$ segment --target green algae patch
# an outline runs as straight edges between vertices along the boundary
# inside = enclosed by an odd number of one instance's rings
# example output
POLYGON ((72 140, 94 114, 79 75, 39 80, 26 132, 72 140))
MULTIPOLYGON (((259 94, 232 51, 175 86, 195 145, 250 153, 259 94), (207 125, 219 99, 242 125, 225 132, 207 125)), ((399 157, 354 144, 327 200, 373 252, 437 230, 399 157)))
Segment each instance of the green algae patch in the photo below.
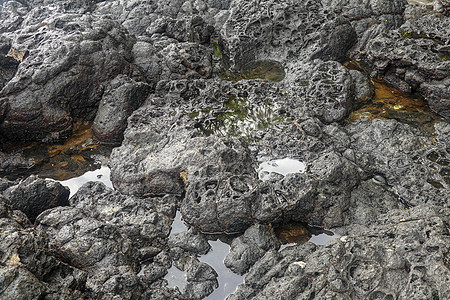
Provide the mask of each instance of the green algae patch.
POLYGON ((415 32, 411 31, 402 31, 404 32, 400 32, 400 33, 403 38, 414 39, 427 39, 432 41, 440 45, 445 45, 445 42, 442 40, 438 38, 430 36, 424 33, 415 32))
POLYGON ((256 132, 276 125, 281 123, 287 121, 286 117, 279 113, 280 104, 269 99, 256 103, 252 103, 247 97, 241 97, 231 96, 219 107, 208 107, 188 113, 189 118, 197 120, 195 126, 206 135, 233 136, 240 136, 252 140, 256 139, 256 132))
POLYGON ((267 80, 275 82, 281 82, 285 77, 285 72, 284 68, 281 63, 273 60, 263 60, 257 61, 250 62, 241 67, 241 71, 236 73, 231 72, 227 70, 222 70, 222 72, 219 77, 224 80, 235 81, 246 79, 256 79, 267 80))
POLYGON ((213 55, 221 60, 222 56, 219 45, 217 41, 213 41, 212 43, 211 41, 211 46, 213 50, 213 55))
POLYGON ((432 180, 427 180, 427 182, 433 186, 435 188, 439 189, 443 189, 444 187, 440 182, 432 180))

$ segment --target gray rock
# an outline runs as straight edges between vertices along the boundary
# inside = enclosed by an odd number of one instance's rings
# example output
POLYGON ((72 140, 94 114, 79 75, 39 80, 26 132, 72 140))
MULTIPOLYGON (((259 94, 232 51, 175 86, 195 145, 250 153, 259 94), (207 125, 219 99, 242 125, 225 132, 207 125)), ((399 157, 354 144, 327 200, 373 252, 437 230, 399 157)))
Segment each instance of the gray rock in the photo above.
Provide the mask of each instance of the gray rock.
MULTIPOLYGON (((88 273, 87 284, 90 290, 90 297, 103 297, 110 298, 119 297, 124 299, 149 298, 151 294, 155 293, 155 286, 162 283, 162 277, 168 269, 160 264, 153 265, 159 272, 146 272, 161 251, 170 230, 171 219, 175 212, 176 199, 170 196, 161 198, 143 199, 123 195, 108 188, 103 183, 95 182, 89 182, 82 186, 78 192, 70 199, 72 207, 58 208, 48 210, 39 216, 36 222, 38 232, 46 232, 52 244, 58 245, 57 251, 59 256, 72 265, 84 270, 88 273), (144 271, 138 275, 137 270, 144 271)), ((168 297, 176 297, 169 289, 158 287, 159 292, 168 297)))
POLYGON ((10 140, 34 140, 50 142, 59 141, 67 137, 72 130, 72 118, 80 118, 93 121, 105 85, 119 73, 125 73, 131 60, 131 48, 134 40, 120 25, 108 18, 84 13, 84 8, 69 5, 66 1, 52 3, 54 9, 44 9, 39 6, 34 7, 22 18, 21 29, 2 34, 10 38, 9 51, 17 54, 16 58, 20 63, 14 76, 4 87, 0 93, 0 98, 7 99, 9 109, 0 127, 1 134, 10 140))
MULTIPOLYGON (((12 57, 7 56, 10 49, 9 41, 5 38, 0 40, 0 54, 1 52, 0 61, 0 91, 4 87, 6 83, 12 79, 18 68, 19 62, 12 57)), ((1 117, 3 113, 0 107, 0 121, 2 121, 2 117, 1 117)))
POLYGON ((265 252, 273 249, 277 251, 280 246, 280 243, 271 227, 257 224, 247 229, 243 235, 233 240, 229 254, 226 257, 224 261, 225 266, 241 276, 246 273, 251 268, 253 264, 263 256, 265 252))
MULTIPOLYGON (((88 182, 82 186, 79 190, 70 200, 71 206, 89 212, 90 217, 115 227, 123 233, 133 238, 134 245, 140 248, 143 247, 148 248, 151 242, 156 242, 160 239, 163 239, 169 235, 171 220, 175 214, 176 199, 171 196, 167 196, 159 198, 144 198, 142 199, 130 196, 126 196, 112 190, 99 182, 88 182)), ((147 253, 144 250, 143 254, 147 253)))
POLYGON ((33 175, 16 185, 10 187, 3 192, 3 195, 10 200, 13 208, 20 210, 26 214, 31 222, 34 222, 37 216, 45 210, 59 206, 65 206, 69 205, 68 199, 70 192, 69 188, 62 186, 60 183, 48 180, 41 179, 33 175))
POLYGON ((12 210, 6 203, 4 199, 0 196, 0 228, 2 236, 0 240, 0 298, 5 299, 27 299, 45 297, 49 299, 78 299, 82 298, 86 289, 86 282, 87 274, 80 270, 62 262, 53 252, 45 234, 40 234, 35 232, 29 228, 28 220, 24 223, 12 210))
POLYGON ((406 92, 416 91, 421 93, 434 112, 448 119, 450 96, 448 92, 450 84, 449 78, 450 70, 448 58, 449 54, 448 44, 450 40, 449 22, 447 18, 442 19, 434 12, 411 7, 408 12, 406 21, 400 28, 379 35, 368 42, 366 51, 362 56, 370 65, 374 71, 396 87, 406 92))
POLYGON ((351 226, 349 234, 324 246, 317 247, 309 243, 299 246, 289 247, 280 252, 268 251, 253 267, 245 279, 245 283, 240 285, 237 290, 229 299, 247 299, 251 298, 270 299, 274 294, 281 295, 286 299, 311 298, 362 299, 408 299, 445 298, 450 291, 448 285, 442 283, 449 280, 450 274, 444 260, 446 253, 445 245, 449 243, 448 237, 441 232, 446 232, 445 223, 449 216, 449 210, 441 207, 422 207, 406 210, 396 210, 380 216, 375 224, 369 227, 351 226), (436 278, 434 274, 440 274, 436 278))
POLYGON ((185 289, 184 295, 189 299, 202 299, 213 292, 214 289, 218 287, 217 276, 218 276, 216 272, 212 267, 205 263, 199 262, 194 259, 194 263, 187 268, 187 272, 186 277, 188 282, 185 289))
POLYGON ((373 84, 370 82, 369 78, 362 73, 362 72, 354 70, 349 71, 353 81, 354 92, 355 98, 356 101, 361 103, 369 101, 373 98, 375 91, 373 84))
POLYGON ((206 238, 201 234, 195 234, 190 228, 190 230, 174 234, 169 237, 168 244, 171 248, 177 247, 181 248, 185 251, 199 255, 208 253, 211 247, 206 238))
POLYGON ((433 2, 433 6, 436 11, 443 13, 443 14, 448 16, 450 13, 450 2, 447 0, 434 0, 433 2))
POLYGON ((149 85, 142 83, 138 83, 123 75, 120 75, 114 79, 106 89, 101 99, 97 114, 92 125, 92 130, 94 137, 102 143, 118 145, 123 139, 123 131, 125 130, 127 123, 127 119, 133 111, 143 104, 150 90, 149 85))
POLYGON ((296 60, 299 56, 308 59, 320 58, 326 60, 343 60, 347 51, 356 40, 356 35, 349 23, 318 3, 313 1, 298 3, 271 1, 250 2, 242 1, 236 1, 231 4, 229 16, 220 33, 221 37, 220 43, 225 66, 235 72, 242 72, 249 61, 274 60, 282 63, 292 60, 296 60))
POLYGON ((350 0, 342 1, 338 1, 324 0, 326 1, 321 1, 324 8, 344 17, 350 22, 356 33, 357 37, 357 41, 353 47, 351 52, 357 55, 360 51, 364 51, 367 44, 370 40, 383 33, 401 26, 404 22, 403 14, 407 5, 406 1, 402 0, 386 1, 387 0, 354 1, 350 0))
POLYGON ((346 117, 353 99, 352 86, 352 78, 348 70, 339 63, 330 61, 326 62, 316 60, 309 63, 295 64, 289 66, 289 73, 286 77, 285 84, 285 89, 289 95, 288 105, 289 109, 294 111, 294 116, 299 117, 305 115, 316 117, 327 123, 337 122, 346 117))
POLYGON ((33 159, 27 159, 19 153, 6 153, 0 152, 0 173, 4 176, 11 175, 15 175, 31 170, 35 165, 33 159))
POLYGON ((180 43, 176 44, 174 43, 169 45, 162 50, 165 58, 165 64, 169 70, 170 74, 167 79, 175 80, 180 79, 190 79, 207 78, 211 77, 212 67, 211 63, 212 49, 193 43, 180 43))
POLYGON ((385 177, 388 186, 392 187, 394 193, 407 205, 432 204, 442 206, 448 206, 449 196, 447 192, 449 180, 447 172, 447 163, 450 159, 444 141, 448 141, 448 136, 444 132, 438 135, 441 142, 434 144, 419 131, 411 126, 392 120, 383 120, 365 120, 353 123, 347 126, 352 142, 358 164, 369 173, 381 174, 385 177))

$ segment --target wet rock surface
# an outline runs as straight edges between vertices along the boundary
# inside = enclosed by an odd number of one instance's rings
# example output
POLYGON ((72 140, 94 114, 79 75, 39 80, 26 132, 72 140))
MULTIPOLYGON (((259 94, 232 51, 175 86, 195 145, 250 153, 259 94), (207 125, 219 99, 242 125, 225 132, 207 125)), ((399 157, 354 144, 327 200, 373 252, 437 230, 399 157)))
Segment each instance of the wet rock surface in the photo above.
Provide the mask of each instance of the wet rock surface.
POLYGON ((395 0, 294 2, 274 0, 248 1, 11 1, 3 2, 0 21, 0 175, 0 202, 0 299, 201 299, 213 296, 222 283, 220 270, 202 257, 214 254, 211 234, 227 234, 220 239, 229 245, 223 267, 246 278, 229 299, 273 299, 273 295, 286 299, 446 299, 449 294, 449 192, 450 188, 449 41, 448 1, 411 1, 395 0), (115 146, 108 161, 114 190, 98 182, 87 182, 68 200, 68 190, 58 183, 33 176, 22 178, 16 176, 36 169, 44 159, 59 168, 71 164, 52 157, 69 153, 81 162, 91 150, 93 159, 102 160, 91 138, 115 146), (392 101, 393 110, 405 110, 406 118, 376 119, 369 113, 353 123, 349 114, 377 97, 381 82, 395 89, 404 97, 421 95, 435 114, 420 108, 410 113, 397 98, 392 101), (307 227, 339 228, 342 237, 322 246, 310 243, 281 247, 273 228, 299 221, 307 227), (51 143, 67 141, 62 145, 46 146, 48 158, 31 159, 24 154, 32 141, 51 143), (174 233, 171 226, 178 209, 190 229, 174 233), (186 285, 178 287, 167 282, 174 269, 182 274, 186 285), (81 123, 87 126, 80 136, 70 134, 81 123), (414 120, 427 119, 427 129, 414 120))

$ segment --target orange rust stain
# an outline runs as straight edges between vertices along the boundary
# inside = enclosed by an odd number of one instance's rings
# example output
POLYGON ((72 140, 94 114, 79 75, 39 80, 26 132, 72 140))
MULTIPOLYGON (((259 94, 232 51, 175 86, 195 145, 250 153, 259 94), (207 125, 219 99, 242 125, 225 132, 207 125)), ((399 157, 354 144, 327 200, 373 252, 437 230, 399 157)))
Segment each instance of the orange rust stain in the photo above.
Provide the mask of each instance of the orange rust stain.
POLYGON ((378 118, 393 119, 407 123, 421 125, 426 131, 432 131, 432 124, 434 120, 440 119, 440 117, 433 113, 429 108, 425 100, 420 96, 416 94, 405 94, 394 88, 388 86, 381 80, 372 80, 375 90, 375 94, 373 100, 369 103, 364 105, 351 113, 347 120, 347 124, 357 120, 365 118, 372 119, 378 118))
POLYGON ((49 156, 52 157, 56 155, 61 154, 70 149, 74 149, 75 148, 79 149, 84 148, 95 148, 99 145, 95 144, 83 146, 90 138, 91 140, 93 136, 91 128, 91 122, 84 122, 82 123, 74 124, 75 129, 73 135, 69 138, 61 145, 55 145, 49 146, 48 151, 49 156))
POLYGON ((308 230, 303 224, 296 222, 292 222, 278 227, 274 230, 276 235, 280 240, 284 244, 293 243, 302 244, 307 242, 311 238, 311 234, 308 230))
POLYGON ((16 147, 12 150, 22 152, 24 157, 33 159, 36 166, 37 171, 31 171, 38 174, 39 176, 52 178, 58 180, 64 180, 79 176, 87 171, 96 169, 98 166, 90 155, 104 151, 108 147, 103 147, 94 141, 91 129, 92 122, 76 121, 73 126, 74 130, 72 136, 67 139, 63 144, 50 145, 46 144, 40 144, 35 142, 26 144, 21 147, 16 147))

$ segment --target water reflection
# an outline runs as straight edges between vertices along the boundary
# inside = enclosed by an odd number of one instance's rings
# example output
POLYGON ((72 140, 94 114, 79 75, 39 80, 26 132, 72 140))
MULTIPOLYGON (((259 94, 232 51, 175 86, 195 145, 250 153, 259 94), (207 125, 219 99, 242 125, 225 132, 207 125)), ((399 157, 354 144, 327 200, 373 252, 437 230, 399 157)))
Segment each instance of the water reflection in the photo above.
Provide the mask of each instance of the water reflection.
POLYGON ((324 245, 329 242, 329 241, 340 237, 338 233, 328 230, 311 227, 299 222, 290 222, 292 223, 285 224, 275 228, 275 233, 278 238, 283 245, 280 247, 280 251, 289 246, 303 244, 307 242, 311 242, 317 245, 324 245))
MULTIPOLYGON (((442 117, 432 112, 424 98, 417 93, 407 94, 395 88, 388 86, 381 77, 375 79, 371 79, 371 83, 374 87, 375 93, 371 101, 356 102, 351 113, 347 119, 347 124, 362 119, 375 119, 377 118, 392 119, 409 124, 418 128, 427 133, 433 134, 434 130, 434 123, 442 119, 442 117)), ((356 61, 349 61, 344 64, 348 69, 357 70, 367 74, 367 68, 356 61)))
POLYGON ((219 240, 214 241, 208 241, 213 248, 207 254, 200 257, 200 261, 207 263, 213 267, 218 274, 218 278, 219 286, 214 292, 204 299, 212 300, 217 299, 226 299, 227 296, 231 294, 236 290, 237 286, 243 282, 244 276, 238 275, 226 268, 224 264, 224 260, 230 250, 230 246, 227 244, 219 240))
POLYGON ((172 266, 168 271, 168 272, 164 278, 168 283, 168 287, 170 288, 174 288, 178 287, 178 288, 181 293, 184 289, 187 283, 185 272, 180 270, 173 265, 172 266))
POLYGON ((270 173, 276 173, 285 176, 288 174, 297 173, 304 173, 306 170, 306 164, 303 162, 295 159, 289 158, 285 158, 281 159, 277 159, 262 162, 259 166, 257 170, 259 178, 264 181, 270 179, 270 173))
POLYGON ((99 168, 98 160, 106 160, 113 148, 109 146, 101 145, 94 140, 91 129, 92 122, 87 122, 76 120, 73 125, 74 131, 70 137, 61 144, 45 144, 34 142, 21 145, 4 145, 6 153, 20 153, 25 159, 33 161, 34 167, 27 170, 22 170, 16 174, 11 174, 8 178, 13 181, 20 176, 27 176, 34 174, 44 178, 51 178, 55 180, 67 180, 67 179, 81 176, 87 171, 93 171, 99 168))
POLYGON ((330 233, 323 233, 316 235, 314 235, 314 233, 309 241, 317 245, 324 245, 328 243, 328 242, 337 238, 341 237, 341 235, 334 232, 330 231, 330 233))
POLYGON ((89 171, 80 176, 73 178, 67 180, 59 181, 62 185, 69 187, 70 191, 70 197, 74 195, 83 184, 90 181, 99 181, 104 183, 107 187, 114 188, 110 179, 110 170, 108 166, 102 166, 98 169, 93 171, 89 171))
MULTIPOLYGON (((212 294, 205 298, 210 300, 217 299, 224 299, 236 290, 237 286, 243 282, 244 276, 237 275, 224 266, 224 260, 230 249, 229 244, 222 241, 221 239, 230 239, 231 242, 232 237, 223 235, 211 235, 210 237, 216 240, 209 240, 209 244, 211 245, 211 250, 205 255, 199 256, 199 260, 208 264, 215 269, 218 274, 218 288, 214 290, 212 294)), ((186 278, 185 273, 174 266, 172 266, 164 278, 168 283, 168 287, 178 287, 180 291, 183 291, 186 285, 186 278)), ((172 225, 171 235, 188 230, 188 226, 183 222, 181 213, 177 212, 172 225)))

